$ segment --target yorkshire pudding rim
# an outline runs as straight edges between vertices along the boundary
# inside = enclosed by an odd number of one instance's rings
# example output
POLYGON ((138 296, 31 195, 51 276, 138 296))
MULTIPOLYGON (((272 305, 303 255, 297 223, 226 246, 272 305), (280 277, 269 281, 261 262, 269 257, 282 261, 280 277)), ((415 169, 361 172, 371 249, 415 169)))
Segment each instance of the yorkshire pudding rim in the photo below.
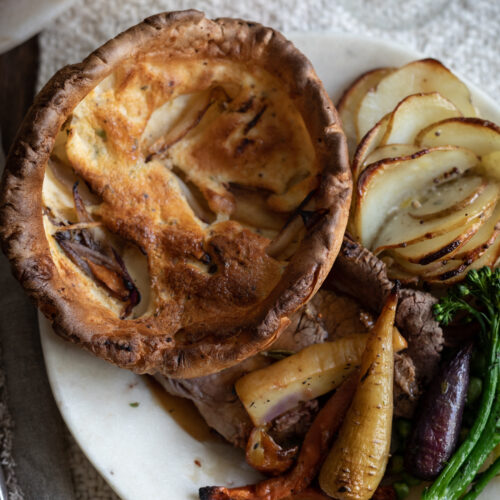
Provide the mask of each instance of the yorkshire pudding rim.
POLYGON ((210 21, 200 11, 191 10, 158 14, 125 31, 96 50, 80 63, 67 66, 58 71, 39 93, 25 118, 7 158, 0 195, 0 233, 3 251, 10 260, 15 276, 62 337, 79 344, 96 355, 122 367, 141 373, 159 373, 180 378, 188 378, 220 371, 262 350, 273 341, 288 321, 287 317, 310 299, 326 277, 339 251, 347 221, 352 185, 345 138, 335 108, 306 57, 278 32, 256 23, 224 18, 210 21), (272 293, 260 303, 254 315, 232 331, 229 340, 221 343, 216 334, 201 342, 185 346, 175 346, 172 338, 152 329, 148 335, 133 329, 133 320, 117 320, 117 327, 111 335, 86 319, 85 309, 64 290, 70 285, 61 278, 52 259, 43 224, 42 207, 42 185, 47 161, 53 148, 56 135, 72 110, 99 82, 113 71, 121 61, 150 50, 176 51, 190 57, 225 57, 233 60, 259 64, 282 81, 302 116, 311 138, 322 174, 319 186, 313 196, 316 206, 323 209, 324 215, 307 233, 272 293), (169 42, 180 34, 192 37, 173 47, 169 42), (87 337, 91 331, 91 341, 85 341, 83 331, 87 337))

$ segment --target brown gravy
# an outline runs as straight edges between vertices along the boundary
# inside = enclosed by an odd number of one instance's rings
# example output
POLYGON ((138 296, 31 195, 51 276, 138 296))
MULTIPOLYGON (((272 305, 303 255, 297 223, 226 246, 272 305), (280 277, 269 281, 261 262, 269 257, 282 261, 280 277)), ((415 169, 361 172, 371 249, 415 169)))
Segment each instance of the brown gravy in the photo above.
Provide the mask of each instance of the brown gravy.
POLYGON ((152 376, 145 376, 146 384, 156 400, 175 421, 179 426, 193 438, 200 442, 215 441, 220 441, 220 438, 210 428, 206 423, 198 411, 193 402, 187 399, 168 394, 161 385, 152 376))

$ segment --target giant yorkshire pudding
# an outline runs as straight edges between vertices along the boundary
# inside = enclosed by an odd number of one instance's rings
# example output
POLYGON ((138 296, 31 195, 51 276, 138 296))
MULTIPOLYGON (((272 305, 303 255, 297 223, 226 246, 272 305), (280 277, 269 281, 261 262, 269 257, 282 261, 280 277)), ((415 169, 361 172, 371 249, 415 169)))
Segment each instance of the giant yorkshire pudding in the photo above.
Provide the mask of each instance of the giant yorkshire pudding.
POLYGON ((335 110, 308 60, 281 34, 257 24, 233 19, 208 20, 198 11, 157 14, 109 41, 80 63, 61 69, 38 95, 9 154, 2 187, 0 220, 3 248, 12 263, 15 274, 60 335, 111 362, 139 373, 156 373, 182 378, 209 374, 238 363, 269 345, 289 321, 287 317, 310 299, 328 274, 342 242, 352 190, 345 139, 335 110))

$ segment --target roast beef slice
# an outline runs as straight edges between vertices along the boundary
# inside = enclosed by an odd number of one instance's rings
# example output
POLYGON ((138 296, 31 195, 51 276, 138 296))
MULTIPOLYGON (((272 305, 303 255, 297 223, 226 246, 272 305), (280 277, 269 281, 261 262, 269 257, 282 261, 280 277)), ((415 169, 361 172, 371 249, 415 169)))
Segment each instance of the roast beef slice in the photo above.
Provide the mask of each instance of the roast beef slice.
MULTIPOLYGON (((209 426, 215 430, 230 442, 239 447, 245 447, 253 425, 234 389, 235 382, 245 374, 268 365, 274 360, 264 355, 259 354, 219 373, 191 379, 172 379, 159 375, 155 376, 169 394, 191 399, 209 426)), ((312 304, 308 304, 291 317, 291 323, 278 339, 270 346, 270 350, 276 349, 293 352, 297 352, 309 345, 322 342, 327 339, 327 333, 322 324, 317 318, 317 312, 312 304)), ((303 404, 281 416, 273 424, 270 433, 277 442, 285 444, 300 441, 317 411, 317 402, 303 404)))
MULTIPOLYGON (((292 316, 290 325, 269 349, 277 349, 296 352, 311 344, 355 333, 367 332, 374 322, 374 316, 378 315, 393 284, 387 277, 385 265, 370 252, 351 240, 346 238, 331 274, 327 279, 324 289, 319 291, 309 304, 292 316)), ((399 416, 411 416, 422 386, 430 380, 436 371, 443 342, 442 331, 433 318, 431 308, 435 300, 430 294, 410 289, 402 289, 395 321, 408 342, 408 350, 395 355, 395 379, 394 392, 395 414, 399 416)), ((209 425, 236 446, 245 447, 252 425, 250 418, 234 391, 234 383, 246 373, 268 365, 273 359, 260 354, 235 366, 213 375, 187 380, 176 380, 158 376, 159 380, 169 393, 191 399, 209 425)), ((271 426, 271 434, 280 444, 301 440, 317 410, 317 401, 300 406, 277 418, 271 426)))
MULTIPOLYGON (((408 343, 408 349, 397 357, 395 367, 395 413, 401 416, 411 416, 421 391, 436 374, 444 341, 442 329, 434 319, 432 313, 432 307, 436 300, 431 294, 409 288, 400 290, 400 297, 396 317, 396 324, 408 343)), ((332 270, 325 283, 325 287, 349 295, 374 314, 379 314, 388 295, 394 284, 388 279, 385 264, 365 248, 346 236, 332 270)))

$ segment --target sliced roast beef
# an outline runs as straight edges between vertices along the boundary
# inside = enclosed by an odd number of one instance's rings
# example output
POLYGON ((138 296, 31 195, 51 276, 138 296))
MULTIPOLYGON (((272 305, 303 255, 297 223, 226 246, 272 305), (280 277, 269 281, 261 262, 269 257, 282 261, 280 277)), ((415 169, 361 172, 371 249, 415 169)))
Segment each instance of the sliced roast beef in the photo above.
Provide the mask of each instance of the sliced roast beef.
MULTIPOLYGON (((437 370, 444 341, 442 330, 432 316, 432 307, 436 300, 431 294, 411 289, 402 289, 395 322, 408 343, 408 349, 397 357, 395 368, 395 413, 400 416, 411 416, 422 388, 431 380, 437 370)), ((339 254, 324 286, 349 295, 375 314, 379 313, 392 286, 387 276, 385 264, 369 251, 346 235, 339 254)))
POLYGON ((296 408, 274 419, 268 431, 268 432, 279 445, 286 449, 302 444, 302 439, 307 432, 319 410, 319 402, 315 399, 309 401, 303 402, 296 408))
POLYGON ((312 300, 312 302, 324 327, 328 333, 328 339, 333 340, 336 338, 364 332, 367 333, 374 323, 373 317, 370 313, 363 309, 357 301, 349 296, 330 290, 320 289, 312 300))
MULTIPOLYGON (((355 333, 367 332, 373 325, 375 316, 379 313, 392 284, 387 277, 384 263, 363 247, 346 237, 335 265, 322 290, 318 292, 309 304, 292 316, 290 325, 266 352, 296 352, 311 344, 355 333)), ((396 319, 398 326, 408 342, 408 350, 395 355, 395 384, 394 388, 395 414, 399 416, 411 416, 422 387, 435 374, 443 341, 442 331, 433 318, 431 308, 435 300, 430 294, 410 289, 402 289, 396 319)), ((234 390, 234 383, 244 374, 267 365, 273 361, 272 357, 260 354, 233 367, 209 376, 186 380, 177 380, 157 377, 169 393, 191 399, 209 425, 236 446, 244 447, 252 428, 252 423, 234 390)), ((274 420, 269 432, 278 443, 285 445, 296 443, 306 432, 319 405, 316 400, 301 405, 274 420)))
MULTIPOLYGON (((253 425, 234 389, 235 382, 246 373, 266 366, 273 361, 272 357, 259 354, 219 373, 191 379, 171 379, 157 374, 157 379, 170 394, 191 399, 209 426, 214 429, 228 441, 239 447, 245 446, 253 425)), ((312 304, 308 304, 291 317, 291 323, 274 344, 270 346, 269 351, 275 350, 296 352, 311 344, 322 342, 327 339, 327 333, 322 324, 317 318, 317 312, 312 304)), ((300 441, 307 431, 309 425, 317 410, 317 402, 303 404, 279 417, 270 431, 271 436, 279 443, 292 443, 300 441)))

